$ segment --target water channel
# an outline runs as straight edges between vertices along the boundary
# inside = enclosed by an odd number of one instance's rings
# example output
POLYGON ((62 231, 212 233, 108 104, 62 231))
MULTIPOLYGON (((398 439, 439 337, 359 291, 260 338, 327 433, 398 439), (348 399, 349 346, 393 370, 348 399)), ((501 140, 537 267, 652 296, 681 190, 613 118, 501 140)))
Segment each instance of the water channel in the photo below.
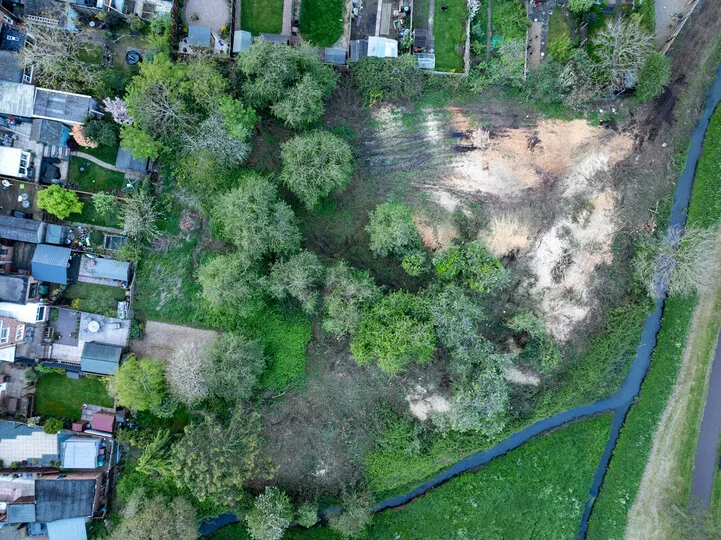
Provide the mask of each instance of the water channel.
MULTIPOLYGON (((629 372, 620 389, 612 396, 591 404, 576 407, 539 421, 515 433, 491 448, 461 460, 448 469, 409 492, 377 503, 375 507, 376 512, 404 505, 458 475, 486 464, 523 444, 533 437, 569 422, 599 413, 611 411, 614 415, 611 433, 595 475, 585 507, 578 534, 579 538, 585 538, 590 513, 602 483, 622 426, 628 412, 639 393, 641 385, 649 368, 661 323, 665 298, 660 298, 656 303, 656 310, 647 318, 635 358, 629 372)), ((704 138, 712 116, 721 99, 721 64, 708 94, 703 114, 693 132, 684 170, 677 181, 669 227, 684 227, 687 219, 686 211, 689 205, 696 168, 701 154, 704 138)), ((201 534, 208 535, 229 524, 237 522, 235 514, 224 514, 213 519, 204 521, 201 525, 201 534)))

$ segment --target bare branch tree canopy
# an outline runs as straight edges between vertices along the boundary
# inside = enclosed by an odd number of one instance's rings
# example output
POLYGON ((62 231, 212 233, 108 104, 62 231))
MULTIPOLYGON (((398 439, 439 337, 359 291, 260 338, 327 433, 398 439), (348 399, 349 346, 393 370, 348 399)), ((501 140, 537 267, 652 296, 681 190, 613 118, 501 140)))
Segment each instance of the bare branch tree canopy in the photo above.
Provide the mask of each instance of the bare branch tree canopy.
POLYGON ((609 21, 593 38, 594 53, 596 57, 595 69, 598 77, 603 84, 610 86, 612 90, 620 92, 631 86, 635 85, 639 72, 644 63, 646 58, 654 49, 654 36, 642 27, 639 19, 635 17, 625 17, 609 21))
POLYGON ((32 40, 28 40, 27 45, 19 52, 20 64, 31 65, 35 66, 37 81, 43 86, 58 90, 70 92, 84 92, 95 83, 98 77, 99 70, 97 66, 86 63, 81 60, 82 53, 92 46, 86 31, 69 32, 57 27, 48 27, 28 24, 28 35, 32 36, 32 40))
POLYGON ((145 240, 150 241, 160 236, 160 232, 157 226, 156 222, 159 216, 155 206, 155 201, 153 197, 142 191, 138 191, 133 197, 129 198, 123 208, 122 213, 125 234, 141 241, 145 240))
POLYGON ((652 298, 656 299, 666 291, 672 296, 686 296, 696 293, 700 289, 716 282, 719 278, 720 267, 715 254, 715 247, 717 231, 712 228, 705 229, 689 228, 684 232, 681 227, 671 227, 665 236, 658 238, 648 238, 641 241, 634 264, 635 273, 640 282, 644 284, 652 298))
POLYGON ((207 385, 201 369, 201 364, 209 353, 209 349, 198 343, 187 342, 182 344, 169 361, 166 366, 165 376, 171 393, 176 400, 188 405, 207 396, 207 385))

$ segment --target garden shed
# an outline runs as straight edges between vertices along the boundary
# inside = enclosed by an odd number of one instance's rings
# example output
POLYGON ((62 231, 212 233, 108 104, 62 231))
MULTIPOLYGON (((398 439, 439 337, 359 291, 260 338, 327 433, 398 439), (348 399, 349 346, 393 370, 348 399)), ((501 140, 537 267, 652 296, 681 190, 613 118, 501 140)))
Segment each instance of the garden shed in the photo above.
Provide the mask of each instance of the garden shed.
POLYGON ((326 64, 339 65, 344 65, 347 63, 346 56, 346 49, 342 48, 334 47, 325 48, 324 55, 324 61, 326 64))
POLYGON ((239 30, 234 33, 233 42, 233 53, 238 53, 251 48, 253 41, 252 35, 249 31, 239 30))
POLYGON ((81 356, 81 369, 83 372, 103 375, 113 375, 118 370, 123 347, 94 342, 89 342, 84 344, 81 356))
POLYGON ((190 46, 209 48, 211 47, 211 29, 207 27, 197 26, 188 26, 188 36, 187 41, 190 46))
POLYGON ((32 260, 32 275, 36 280, 65 285, 68 281, 68 269, 72 253, 70 248, 56 246, 45 244, 39 244, 36 248, 32 260))
POLYGON ((100 440, 95 438, 83 437, 71 437, 62 442, 61 447, 61 466, 65 469, 93 469, 97 467, 97 460, 99 449, 100 440))

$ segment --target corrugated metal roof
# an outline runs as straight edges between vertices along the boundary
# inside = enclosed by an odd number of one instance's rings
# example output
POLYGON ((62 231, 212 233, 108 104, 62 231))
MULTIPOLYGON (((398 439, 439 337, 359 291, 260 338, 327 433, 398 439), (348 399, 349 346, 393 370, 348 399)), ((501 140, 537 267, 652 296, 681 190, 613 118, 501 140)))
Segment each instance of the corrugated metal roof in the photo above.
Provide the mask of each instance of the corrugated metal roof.
POLYGON ((28 118, 32 117, 35 98, 35 86, 6 81, 0 82, 0 114, 28 118))
POLYGON ((99 439, 73 437, 64 441, 61 446, 61 460, 62 468, 69 469, 93 469, 97 467, 98 448, 100 443, 99 439))
POLYGON ((81 370, 84 372, 105 375, 112 375, 117 371, 122 353, 122 347, 93 342, 89 342, 84 345, 81 357, 81 370))
POLYGON ((21 523, 31 523, 36 521, 35 503, 24 503, 22 504, 7 504, 7 521, 14 524, 21 523))
POLYGON ((47 229, 45 235, 45 242, 51 244, 65 244, 67 240, 69 231, 70 231, 69 227, 58 225, 52 224, 48 224, 47 229))
POLYGON ((87 535, 84 518, 80 517, 79 518, 75 518, 59 520, 47 523, 47 528, 48 540, 87 540, 87 535))
POLYGON ((45 234, 46 226, 44 222, 10 216, 0 216, 0 237, 5 239, 33 243, 42 243, 45 234))
POLYGON ((233 46, 233 52, 236 53, 246 50, 251 49, 253 41, 252 34, 247 31, 239 30, 234 33, 233 46))
POLYGON ((94 101, 90 96, 63 92, 52 90, 38 88, 36 93, 33 111, 33 116, 41 118, 51 119, 66 123, 78 124, 83 122, 86 116, 88 116, 94 105, 94 101))
POLYGON ((374 36, 370 36, 368 39, 368 55, 381 58, 394 57, 398 57, 398 42, 393 39, 374 36))
POLYGON ((368 40, 351 40, 350 55, 350 62, 357 62, 365 58, 368 54, 368 40))
POLYGON ((52 283, 61 284, 67 284, 69 258, 71 257, 71 252, 70 248, 56 246, 45 244, 40 244, 36 247, 32 262, 32 275, 35 279, 52 283))

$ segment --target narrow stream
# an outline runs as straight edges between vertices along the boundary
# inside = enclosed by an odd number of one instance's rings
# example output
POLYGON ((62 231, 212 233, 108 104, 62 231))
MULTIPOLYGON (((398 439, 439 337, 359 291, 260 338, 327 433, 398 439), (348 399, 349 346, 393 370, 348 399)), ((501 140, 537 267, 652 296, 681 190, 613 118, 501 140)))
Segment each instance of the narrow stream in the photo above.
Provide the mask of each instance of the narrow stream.
MULTIPOLYGON (((611 432, 592 484, 578 533, 579 538, 585 538, 590 514, 602 483, 622 426, 628 412, 639 393, 641 384, 648 370, 660 327, 665 298, 657 300, 655 311, 647 319, 633 364, 620 389, 612 396, 591 404, 580 406, 539 421, 513 434, 493 447, 459 461, 450 468, 407 493, 376 503, 375 512, 404 505, 458 475, 483 465, 523 444, 533 437, 571 421, 603 412, 612 411, 614 416, 611 432)), ((704 138, 712 116, 721 99, 721 64, 708 94, 703 114, 692 134, 685 167, 677 182, 669 227, 684 227, 687 219, 686 211, 689 205, 696 168, 701 154, 704 138)), ((208 535, 228 524, 238 521, 234 514, 224 514, 214 519, 204 521, 201 525, 201 534, 208 535)))

